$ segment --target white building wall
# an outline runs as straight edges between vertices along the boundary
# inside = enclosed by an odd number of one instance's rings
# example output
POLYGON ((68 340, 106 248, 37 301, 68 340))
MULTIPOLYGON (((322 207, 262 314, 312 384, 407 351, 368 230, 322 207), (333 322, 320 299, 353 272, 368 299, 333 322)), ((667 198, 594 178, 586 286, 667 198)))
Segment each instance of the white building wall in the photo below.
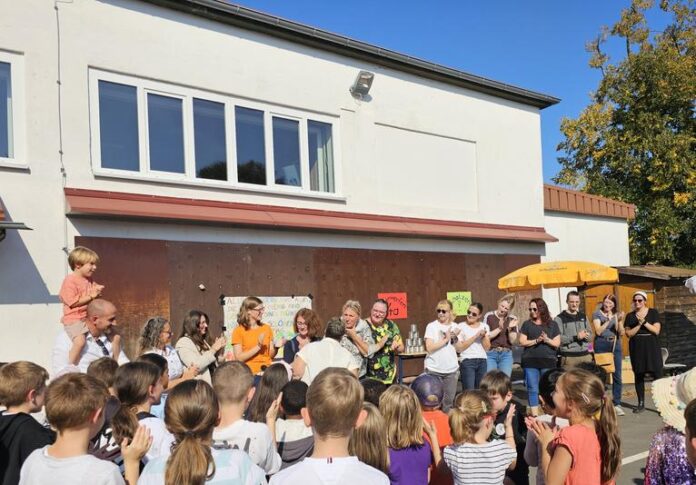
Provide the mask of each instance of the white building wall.
MULTIPOLYGON (((546 252, 541 258, 542 262, 570 260, 594 262, 610 266, 626 266, 630 264, 627 221, 617 218, 601 217, 561 212, 545 211, 544 226, 547 232, 560 240, 555 243, 546 244, 546 252)), ((576 288, 543 289, 543 296, 553 316, 565 308, 566 293, 576 288)))
MULTIPOLYGON (((34 231, 8 231, 7 239, 0 244, 0 362, 29 357, 45 365, 62 310, 56 294, 67 271, 66 254, 84 225, 66 220, 63 187, 103 190, 447 220, 541 227, 544 223, 542 185, 540 114, 538 109, 317 50, 132 0, 83 0, 55 3, 44 0, 24 0, 17 2, 0 2, 0 51, 23 57, 24 111, 14 120, 24 127, 24 139, 14 141, 24 148, 23 168, 0 166, 0 195, 9 220, 25 222, 34 231), (94 68, 255 102, 334 118, 340 192, 337 196, 305 196, 112 177, 95 176, 90 123, 89 76, 94 68), (369 100, 358 101, 347 92, 360 68, 376 73, 369 100)), ((440 243, 426 244, 434 249, 490 252, 492 247, 505 252, 540 254, 544 246, 537 244, 440 243)), ((388 238, 347 238, 345 244, 398 248, 400 243, 388 238)), ((94 228, 89 233, 130 232, 106 222, 102 229, 94 228)), ((133 235, 157 235, 159 226, 146 224, 133 235)), ((323 244, 342 244, 333 236, 309 240, 323 244)), ((423 241, 405 240, 403 249, 423 247, 423 241)), ((204 237, 207 230, 186 233, 204 237)))

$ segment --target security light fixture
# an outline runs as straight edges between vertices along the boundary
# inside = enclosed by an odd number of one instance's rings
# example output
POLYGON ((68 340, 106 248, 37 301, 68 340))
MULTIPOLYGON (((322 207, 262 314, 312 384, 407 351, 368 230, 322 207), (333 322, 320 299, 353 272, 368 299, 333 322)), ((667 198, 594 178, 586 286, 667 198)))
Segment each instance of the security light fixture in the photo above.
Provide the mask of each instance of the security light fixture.
POLYGON ((361 70, 349 90, 352 95, 360 99, 364 97, 368 94, 372 84, 374 77, 374 73, 369 72, 361 70))

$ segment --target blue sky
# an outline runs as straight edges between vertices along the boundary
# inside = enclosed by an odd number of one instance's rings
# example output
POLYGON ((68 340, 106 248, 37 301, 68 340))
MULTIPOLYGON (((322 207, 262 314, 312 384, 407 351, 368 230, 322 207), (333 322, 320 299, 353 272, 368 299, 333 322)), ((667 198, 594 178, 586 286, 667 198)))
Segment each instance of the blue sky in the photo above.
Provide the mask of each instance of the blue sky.
MULTIPOLYGON (((532 0, 524 2, 508 0, 445 0, 426 2, 385 0, 369 2, 329 0, 246 0, 234 2, 263 12, 299 22, 478 75, 552 95, 562 99, 559 104, 542 111, 543 179, 548 182, 558 171, 556 146, 561 141, 560 122, 563 117, 576 117, 589 102, 589 96, 600 80, 600 71, 589 68, 585 44, 599 33, 602 25, 611 25, 619 18, 621 10, 631 4, 629 0, 600 0, 562 1, 532 0)), ((654 8, 648 16, 652 28, 662 28, 667 17, 654 8)), ((622 57, 623 44, 617 40, 607 44, 607 51, 615 59, 622 57)))

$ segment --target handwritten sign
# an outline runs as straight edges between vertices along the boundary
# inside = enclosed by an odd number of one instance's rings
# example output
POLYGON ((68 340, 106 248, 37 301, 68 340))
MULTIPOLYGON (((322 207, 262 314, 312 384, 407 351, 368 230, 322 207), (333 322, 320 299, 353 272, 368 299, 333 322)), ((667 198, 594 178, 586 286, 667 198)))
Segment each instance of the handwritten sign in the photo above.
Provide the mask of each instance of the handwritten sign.
POLYGON ((378 293, 377 297, 387 301, 389 305, 389 312, 387 318, 394 320, 401 319, 406 319, 408 315, 407 293, 403 292, 397 293, 378 293))
POLYGON ((457 316, 462 316, 466 314, 472 302, 472 296, 471 292, 465 291, 458 291, 454 292, 447 292, 447 299, 452 302, 454 314, 457 316))
MULTIPOLYGON (((281 338, 290 339, 295 335, 293 329, 293 320, 296 312, 302 308, 312 308, 312 301, 309 297, 303 296, 288 297, 282 296, 260 296, 265 310, 263 317, 263 322, 268 324, 272 327, 274 334, 274 338, 279 341, 281 338)), ((231 333, 237 325, 237 315, 240 307, 245 297, 225 297, 223 310, 225 326, 228 332, 231 333)))

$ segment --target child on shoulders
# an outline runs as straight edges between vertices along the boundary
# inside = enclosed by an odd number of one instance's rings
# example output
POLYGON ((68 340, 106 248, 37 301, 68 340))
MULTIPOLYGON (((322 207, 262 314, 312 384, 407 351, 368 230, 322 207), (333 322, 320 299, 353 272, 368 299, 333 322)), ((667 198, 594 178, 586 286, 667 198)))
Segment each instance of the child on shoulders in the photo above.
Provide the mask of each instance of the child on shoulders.
MULTIPOLYGON (((68 262, 72 272, 66 276, 62 283, 58 296, 63 304, 63 316, 61 320, 65 331, 72 342, 68 357, 68 362, 73 365, 77 365, 81 354, 86 344, 86 335, 88 331, 86 323, 88 304, 101 296, 104 286, 93 282, 92 277, 97 268, 99 257, 95 252, 87 248, 78 246, 69 253, 68 262)), ((113 359, 118 360, 120 349, 120 336, 113 331, 108 337, 112 345, 113 359)))
POLYGON ((46 383, 49 376, 45 369, 31 362, 21 361, 3 365, 0 369, 0 405, 7 407, 0 415, 0 484, 18 484, 22 464, 33 451, 55 442, 55 433, 41 425, 31 414, 38 412, 43 408, 46 390, 46 383))

